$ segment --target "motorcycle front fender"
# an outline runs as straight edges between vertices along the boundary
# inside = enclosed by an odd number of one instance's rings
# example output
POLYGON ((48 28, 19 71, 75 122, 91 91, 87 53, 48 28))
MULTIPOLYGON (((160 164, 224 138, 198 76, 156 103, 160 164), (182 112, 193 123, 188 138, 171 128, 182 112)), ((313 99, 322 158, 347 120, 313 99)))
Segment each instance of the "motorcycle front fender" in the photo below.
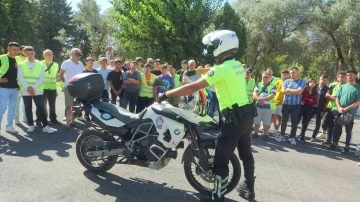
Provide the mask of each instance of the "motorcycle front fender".
MULTIPOLYGON (((202 138, 198 140, 198 145, 200 150, 202 150, 207 146, 212 144, 216 144, 217 137, 209 136, 205 137, 207 138, 202 138)), ((189 144, 185 150, 185 151, 182 158, 182 164, 187 159, 191 158, 195 155, 193 150, 191 146, 191 144, 189 144)))

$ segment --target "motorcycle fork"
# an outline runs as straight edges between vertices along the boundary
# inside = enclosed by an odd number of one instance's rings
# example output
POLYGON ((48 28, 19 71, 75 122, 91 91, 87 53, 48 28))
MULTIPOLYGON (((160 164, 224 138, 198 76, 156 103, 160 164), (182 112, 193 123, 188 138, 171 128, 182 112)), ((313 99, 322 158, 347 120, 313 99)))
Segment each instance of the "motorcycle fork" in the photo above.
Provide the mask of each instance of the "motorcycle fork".
POLYGON ((189 127, 188 125, 189 134, 189 138, 191 141, 191 147, 195 157, 196 155, 199 159, 199 162, 194 162, 197 163, 198 163, 202 171, 208 171, 209 169, 209 164, 208 159, 205 153, 205 150, 201 148, 199 148, 198 140, 200 140, 200 134, 196 126, 194 125, 190 125, 189 127))

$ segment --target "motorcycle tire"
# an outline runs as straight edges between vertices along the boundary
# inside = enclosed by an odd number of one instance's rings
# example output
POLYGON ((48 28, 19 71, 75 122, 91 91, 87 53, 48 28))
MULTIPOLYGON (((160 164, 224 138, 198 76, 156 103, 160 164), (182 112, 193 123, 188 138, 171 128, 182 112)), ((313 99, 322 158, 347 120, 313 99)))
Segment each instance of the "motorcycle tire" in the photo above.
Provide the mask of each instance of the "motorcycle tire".
MULTIPOLYGON (((185 157, 183 161, 185 174, 186 177, 191 186, 201 194, 206 195, 211 195, 212 190, 209 189, 201 185, 196 179, 192 172, 191 165, 193 161, 194 156, 192 150, 190 146, 188 146, 184 154, 185 157)), ((238 184, 240 180, 241 174, 241 166, 239 160, 235 154, 236 153, 232 153, 228 162, 232 164, 233 168, 232 179, 231 177, 230 182, 227 187, 227 191, 224 193, 226 194, 234 190, 238 184)), ((204 145, 200 145, 200 148, 206 149, 207 148, 216 150, 215 149, 215 142, 205 142, 204 145)))
POLYGON ((109 170, 116 164, 118 157, 119 156, 109 156, 107 160, 104 164, 104 165, 97 167, 90 165, 89 160, 85 157, 83 156, 82 145, 83 140, 91 136, 95 136, 100 138, 104 141, 109 141, 113 139, 113 137, 109 136, 97 131, 88 129, 88 130, 83 131, 79 136, 76 141, 76 152, 78 159, 83 166, 88 170, 92 172, 100 173, 101 172, 105 172, 109 170))

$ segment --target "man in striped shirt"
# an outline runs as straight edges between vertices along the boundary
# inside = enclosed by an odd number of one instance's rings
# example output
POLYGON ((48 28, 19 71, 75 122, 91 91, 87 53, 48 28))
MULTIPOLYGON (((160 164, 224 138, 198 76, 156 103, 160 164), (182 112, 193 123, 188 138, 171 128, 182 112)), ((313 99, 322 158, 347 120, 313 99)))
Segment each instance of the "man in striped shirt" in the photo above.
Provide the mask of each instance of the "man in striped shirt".
POLYGON ((283 120, 281 126, 281 135, 278 139, 284 142, 285 138, 284 137, 289 117, 291 117, 291 131, 289 140, 292 145, 296 145, 296 138, 297 122, 300 111, 301 95, 304 89, 306 84, 305 80, 299 78, 299 71, 297 67, 290 68, 290 76, 291 78, 284 81, 281 91, 284 93, 284 98, 282 110, 283 120))

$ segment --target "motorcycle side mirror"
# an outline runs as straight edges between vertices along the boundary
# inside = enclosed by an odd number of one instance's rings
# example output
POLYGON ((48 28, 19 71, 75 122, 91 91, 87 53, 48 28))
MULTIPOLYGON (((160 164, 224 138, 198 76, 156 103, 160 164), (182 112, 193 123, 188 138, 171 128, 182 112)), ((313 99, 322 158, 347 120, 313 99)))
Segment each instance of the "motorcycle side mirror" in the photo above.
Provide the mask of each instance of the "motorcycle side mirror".
POLYGON ((154 86, 159 87, 166 87, 166 84, 160 79, 156 79, 154 82, 154 86))

